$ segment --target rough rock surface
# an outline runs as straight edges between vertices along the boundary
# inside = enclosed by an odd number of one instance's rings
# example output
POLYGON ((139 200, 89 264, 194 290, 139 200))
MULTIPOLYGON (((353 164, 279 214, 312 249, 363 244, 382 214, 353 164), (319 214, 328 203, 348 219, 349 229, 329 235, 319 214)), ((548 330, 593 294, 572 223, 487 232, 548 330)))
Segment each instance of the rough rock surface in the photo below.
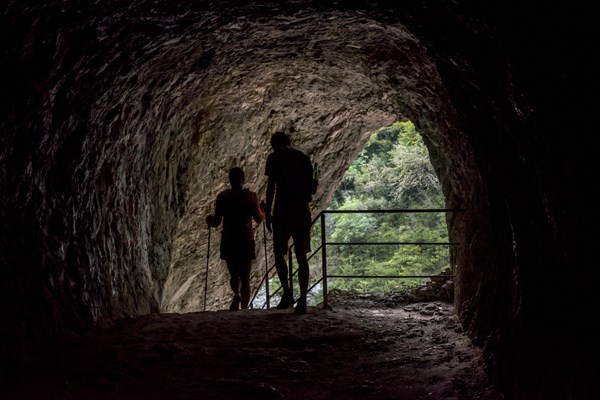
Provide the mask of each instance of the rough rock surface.
MULTIPOLYGON (((523 387, 555 398, 581 398, 599 389, 595 382, 598 327, 593 322, 595 294, 580 283, 598 281, 592 252, 599 223, 594 208, 596 106, 590 103, 597 74, 592 14, 571 0, 540 5, 518 2, 342 0, 338 1, 199 1, 117 0, 85 2, 74 0, 39 2, 11 0, 0 5, 0 76, 4 82, 0 97, 0 301, 4 308, 0 318, 0 357, 3 372, 27 364, 60 337, 127 317, 162 311, 200 310, 208 240, 203 220, 217 192, 224 187, 227 168, 238 164, 247 170, 248 184, 264 194, 263 171, 270 133, 281 127, 291 132, 295 143, 322 166, 321 188, 313 205, 314 214, 325 207, 343 174, 372 131, 395 120, 411 119, 422 134, 443 187, 448 206, 467 209, 448 220, 450 239, 462 244, 452 255, 455 311, 465 331, 482 350, 494 380, 510 387, 523 387)), ((213 253, 209 258, 210 309, 220 308, 226 300, 225 270, 213 253)))

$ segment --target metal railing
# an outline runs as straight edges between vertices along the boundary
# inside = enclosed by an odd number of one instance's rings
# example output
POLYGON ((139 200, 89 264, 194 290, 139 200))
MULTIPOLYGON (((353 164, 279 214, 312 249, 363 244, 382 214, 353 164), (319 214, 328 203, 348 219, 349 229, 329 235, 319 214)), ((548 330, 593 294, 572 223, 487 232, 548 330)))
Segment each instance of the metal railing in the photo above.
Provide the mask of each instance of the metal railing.
MULTIPOLYGON (((384 214, 407 213, 437 213, 462 212, 466 209, 456 208, 452 209, 396 209, 374 210, 322 210, 311 222, 311 232, 317 221, 320 221, 320 245, 307 256, 309 261, 320 253, 321 257, 321 267, 322 273, 320 278, 307 289, 309 293, 320 284, 322 284, 323 301, 322 305, 324 309, 328 307, 327 295, 328 289, 328 279, 333 278, 347 279, 364 278, 389 279, 424 278, 441 277, 452 277, 453 275, 438 274, 434 275, 356 275, 328 274, 327 251, 328 246, 355 245, 361 246, 384 245, 409 245, 458 246, 459 242, 416 242, 396 241, 372 242, 327 242, 326 219, 326 214, 384 214)), ((270 308, 270 300, 282 290, 280 285, 273 293, 269 293, 269 281, 275 266, 268 267, 268 254, 266 254, 266 229, 264 229, 265 251, 265 266, 266 272, 250 302, 250 308, 258 308, 253 306, 264 282, 265 288, 265 303, 260 308, 270 308)), ((290 289, 293 290, 293 282, 296 272, 293 268, 293 243, 288 250, 288 276, 290 289)))

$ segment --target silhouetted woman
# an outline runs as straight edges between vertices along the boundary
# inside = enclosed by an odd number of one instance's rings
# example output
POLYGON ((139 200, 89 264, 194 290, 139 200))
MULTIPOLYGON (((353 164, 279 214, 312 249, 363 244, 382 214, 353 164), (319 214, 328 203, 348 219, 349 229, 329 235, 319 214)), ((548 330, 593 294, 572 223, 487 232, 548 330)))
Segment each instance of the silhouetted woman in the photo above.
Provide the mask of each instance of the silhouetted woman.
POLYGON ((243 187, 245 182, 245 176, 243 170, 237 166, 229 170, 229 180, 231 188, 224 190, 217 195, 214 214, 207 215, 206 221, 209 226, 218 227, 223 220, 223 226, 221 234, 220 253, 220 258, 225 260, 230 276, 230 285, 233 292, 233 298, 229 310, 247 309, 250 297, 250 284, 249 284, 251 264, 255 257, 255 246, 253 220, 258 223, 262 222, 264 218, 264 213, 259 204, 257 194, 249 189, 243 187))

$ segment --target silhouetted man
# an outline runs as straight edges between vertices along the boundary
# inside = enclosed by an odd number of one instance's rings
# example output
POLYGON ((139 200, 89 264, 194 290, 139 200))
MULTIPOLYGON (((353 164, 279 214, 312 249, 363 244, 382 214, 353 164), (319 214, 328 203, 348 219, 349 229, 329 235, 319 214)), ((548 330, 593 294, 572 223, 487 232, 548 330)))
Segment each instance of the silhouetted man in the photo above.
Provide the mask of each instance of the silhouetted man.
POLYGON ((230 189, 226 189, 217 195, 214 215, 207 215, 206 221, 209 226, 216 227, 223 221, 223 227, 221 235, 220 252, 220 258, 225 260, 230 276, 230 285, 233 292, 233 298, 229 310, 247 309, 250 297, 250 286, 249 282, 251 265, 252 260, 255 259, 255 248, 254 231, 251 220, 261 223, 264 218, 264 213, 259 205, 257 193, 243 187, 245 180, 245 176, 242 168, 234 167, 229 172, 230 189))
POLYGON ((298 314, 306 314, 309 273, 307 253, 311 251, 310 242, 311 217, 309 203, 312 199, 313 182, 312 177, 312 165, 309 157, 299 150, 292 148, 289 136, 283 132, 275 132, 271 138, 271 145, 273 152, 269 154, 266 164, 265 173, 268 177, 268 181, 265 212, 267 228, 273 235, 273 249, 278 277, 282 286, 283 294, 277 309, 286 309, 292 306, 295 302, 291 292, 288 280, 288 267, 285 259, 288 249, 288 243, 291 236, 293 240, 295 253, 298 264, 298 272, 300 295, 295 310, 298 314), (274 199, 274 206, 272 216, 271 211, 274 199))

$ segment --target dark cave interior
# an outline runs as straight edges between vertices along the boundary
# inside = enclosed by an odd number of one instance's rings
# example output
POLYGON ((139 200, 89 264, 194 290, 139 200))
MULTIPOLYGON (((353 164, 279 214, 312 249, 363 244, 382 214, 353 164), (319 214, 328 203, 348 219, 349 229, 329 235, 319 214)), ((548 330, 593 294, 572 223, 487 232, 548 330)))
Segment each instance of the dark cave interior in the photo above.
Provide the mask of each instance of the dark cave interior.
MULTIPOLYGON (((224 182, 224 171, 237 164, 247 170, 247 183, 263 194, 267 187, 262 171, 270 134, 278 128, 292 133, 295 143, 321 165, 321 189, 313 203, 314 213, 326 208, 345 172, 373 131, 391 121, 410 119, 423 135, 449 207, 468 209, 448 222, 450 238, 465 244, 454 254, 455 310, 468 336, 483 349, 487 368, 500 387, 531 389, 542 398, 583 398, 596 390, 597 327, 593 320, 594 292, 586 283, 598 276, 590 255, 598 223, 593 212, 594 130, 590 100, 595 84, 591 12, 574 1, 531 6, 517 2, 425 1, 180 1, 136 0, 86 3, 68 0, 44 4, 10 1, 2 6, 0 75, 3 81, 0 127, 0 195, 2 303, 0 356, 4 376, 41 355, 45 347, 68 332, 81 332, 123 317, 149 313, 199 311, 196 292, 204 280, 197 268, 207 247, 201 221, 224 182)), ((219 276, 211 308, 220 308, 227 302, 227 277, 219 276)))

